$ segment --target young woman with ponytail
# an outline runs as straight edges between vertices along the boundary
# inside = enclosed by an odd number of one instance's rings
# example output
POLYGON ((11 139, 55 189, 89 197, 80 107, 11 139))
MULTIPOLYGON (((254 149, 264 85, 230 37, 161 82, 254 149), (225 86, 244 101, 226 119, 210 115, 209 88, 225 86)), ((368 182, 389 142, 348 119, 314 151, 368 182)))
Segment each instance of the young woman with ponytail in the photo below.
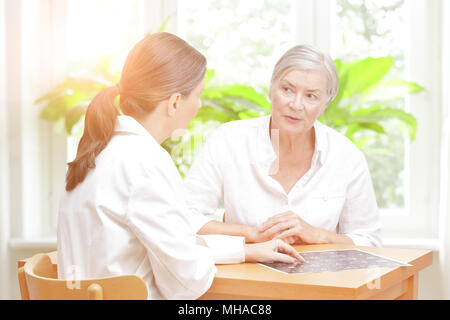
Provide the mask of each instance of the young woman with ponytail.
POLYGON ((205 293, 210 286, 216 272, 215 263, 240 263, 246 261, 275 261, 292 262, 303 259, 292 247, 280 240, 245 245, 244 238, 222 235, 197 236, 195 227, 203 215, 195 215, 187 209, 182 181, 170 156, 159 144, 179 129, 184 129, 201 105, 199 97, 202 90, 206 67, 206 58, 183 40, 169 33, 156 33, 141 40, 130 52, 125 62, 120 81, 116 86, 102 90, 92 101, 87 110, 83 135, 80 141, 75 160, 69 163, 65 188, 61 197, 58 221, 58 277, 62 279, 84 279, 126 274, 138 274, 146 282, 150 299, 194 299, 205 293), (120 113, 114 101, 120 95, 120 113))

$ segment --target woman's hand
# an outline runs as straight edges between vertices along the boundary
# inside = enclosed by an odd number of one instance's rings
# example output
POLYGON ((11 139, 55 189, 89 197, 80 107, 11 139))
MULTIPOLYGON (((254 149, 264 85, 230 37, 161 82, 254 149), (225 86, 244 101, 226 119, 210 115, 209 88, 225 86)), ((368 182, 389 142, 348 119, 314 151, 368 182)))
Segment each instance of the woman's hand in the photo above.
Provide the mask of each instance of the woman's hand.
POLYGON ((262 233, 262 237, 273 239, 282 239, 291 244, 312 244, 329 243, 326 239, 327 233, 323 230, 312 226, 306 222, 297 215, 291 211, 289 211, 274 216, 270 218, 257 230, 262 233))
POLYGON ((216 221, 208 221, 198 232, 199 235, 210 234, 220 234, 236 236, 244 236, 247 243, 254 243, 267 241, 271 239, 259 231, 257 227, 250 226, 237 224, 232 224, 224 223, 216 221))
POLYGON ((265 262, 267 263, 276 262, 292 263, 297 262, 305 262, 305 259, 291 246, 283 241, 279 239, 274 239, 266 242, 251 244, 245 244, 245 262, 265 262))
POLYGON ((245 236, 246 242, 249 243, 256 243, 263 242, 271 240, 271 238, 259 231, 260 230, 256 227, 250 226, 244 226, 245 230, 244 228, 243 236, 245 236))
MULTIPOLYGON (((268 241, 272 239, 271 237, 263 232, 261 232, 259 228, 250 226, 246 226, 246 230, 244 235, 247 243, 255 243, 268 241)), ((293 237, 288 237, 281 239, 285 242, 289 244, 294 244, 296 241, 296 237, 292 236, 293 237)))
POLYGON ((207 245, 205 241, 205 240, 198 236, 196 236, 196 244, 199 245, 206 246, 207 248, 207 245))

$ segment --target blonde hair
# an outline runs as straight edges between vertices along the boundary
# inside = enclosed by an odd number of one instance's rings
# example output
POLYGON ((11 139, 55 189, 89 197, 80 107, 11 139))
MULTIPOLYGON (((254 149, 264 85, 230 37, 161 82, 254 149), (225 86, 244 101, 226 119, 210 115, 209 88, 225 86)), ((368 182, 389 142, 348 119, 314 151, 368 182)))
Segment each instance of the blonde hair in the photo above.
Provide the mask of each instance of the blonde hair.
POLYGON ((175 93, 180 93, 183 97, 187 97, 203 78, 206 71, 206 58, 199 52, 182 39, 170 33, 160 32, 146 37, 136 44, 128 55, 123 68, 120 81, 117 85, 102 90, 94 98, 88 107, 85 119, 83 135, 78 146, 76 159, 68 164, 69 168, 66 177, 66 190, 71 191, 84 180, 89 170, 95 167, 95 158, 108 144, 113 135, 118 112, 114 102, 117 95, 120 94, 120 108, 125 115, 138 118, 152 112, 158 103, 168 98, 175 93))
POLYGON ((170 33, 161 32, 150 35, 139 42, 130 52, 124 65, 120 82, 120 106, 125 115, 135 116, 149 112, 161 101, 176 93, 180 93, 186 97, 200 82, 206 73, 206 58, 199 52, 182 39, 170 33))
POLYGON ((317 70, 323 72, 327 78, 327 94, 329 99, 327 104, 329 104, 337 95, 339 83, 337 72, 334 62, 330 56, 321 52, 313 46, 307 45, 297 45, 290 49, 279 59, 274 68, 271 80, 271 85, 273 85, 277 80, 282 78, 286 73, 293 69, 308 70, 317 70))

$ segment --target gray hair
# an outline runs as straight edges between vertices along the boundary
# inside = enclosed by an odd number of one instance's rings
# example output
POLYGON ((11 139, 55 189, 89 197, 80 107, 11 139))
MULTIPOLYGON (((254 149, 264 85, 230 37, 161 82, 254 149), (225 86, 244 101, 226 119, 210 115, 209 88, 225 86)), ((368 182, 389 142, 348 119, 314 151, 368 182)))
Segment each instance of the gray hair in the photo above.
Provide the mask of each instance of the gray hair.
POLYGON ((330 56, 321 52, 313 46, 307 45, 297 45, 290 49, 279 59, 274 68, 271 80, 271 86, 277 80, 284 76, 286 73, 292 69, 309 70, 316 70, 324 72, 328 79, 327 84, 328 84, 327 91, 329 99, 327 105, 337 96, 339 82, 336 67, 334 62, 330 56))

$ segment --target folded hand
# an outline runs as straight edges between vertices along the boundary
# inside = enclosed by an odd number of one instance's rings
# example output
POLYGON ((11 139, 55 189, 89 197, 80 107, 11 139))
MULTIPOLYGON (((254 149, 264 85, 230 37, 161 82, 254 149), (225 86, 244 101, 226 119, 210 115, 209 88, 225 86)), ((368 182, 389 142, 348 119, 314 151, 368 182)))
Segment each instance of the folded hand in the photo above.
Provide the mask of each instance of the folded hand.
POLYGON ((322 230, 307 223, 296 214, 291 211, 288 211, 274 216, 270 218, 262 224, 258 231, 261 233, 261 237, 272 239, 281 239, 291 244, 312 244, 325 243, 322 230))

